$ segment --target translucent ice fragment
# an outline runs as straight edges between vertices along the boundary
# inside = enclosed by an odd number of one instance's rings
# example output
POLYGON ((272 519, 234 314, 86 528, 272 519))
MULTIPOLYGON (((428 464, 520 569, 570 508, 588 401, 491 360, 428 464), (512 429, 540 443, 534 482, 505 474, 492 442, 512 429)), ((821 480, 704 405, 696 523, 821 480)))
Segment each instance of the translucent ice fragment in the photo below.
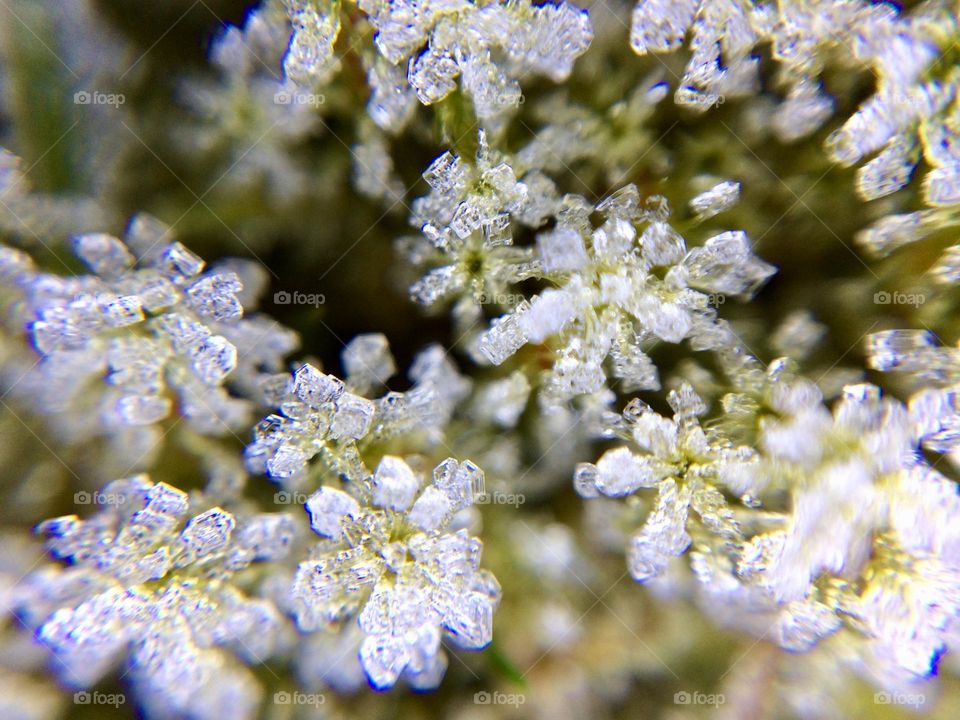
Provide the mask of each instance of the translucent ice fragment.
POLYGON ((373 503, 380 507, 398 511, 406 510, 410 505, 419 487, 419 480, 407 463, 398 457, 386 455, 380 462, 372 478, 373 492, 373 503))
POLYGON ((310 516, 311 527, 317 534, 334 539, 339 539, 342 534, 342 522, 344 518, 354 519, 360 516, 360 505, 354 498, 342 491, 333 488, 325 487, 312 494, 307 500, 306 508, 310 516))

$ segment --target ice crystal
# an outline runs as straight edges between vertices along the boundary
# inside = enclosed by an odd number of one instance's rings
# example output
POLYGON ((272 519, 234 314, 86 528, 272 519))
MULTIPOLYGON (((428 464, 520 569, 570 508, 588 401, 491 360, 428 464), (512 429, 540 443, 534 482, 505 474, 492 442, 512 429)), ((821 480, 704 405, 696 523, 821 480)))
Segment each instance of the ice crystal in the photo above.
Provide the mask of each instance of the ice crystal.
POLYGON ((833 112, 833 100, 823 92, 820 80, 830 49, 841 53, 846 63, 871 69, 879 80, 876 92, 826 142, 832 160, 850 166, 881 150, 879 154, 857 172, 857 190, 867 201, 890 194, 908 184, 919 157, 922 138, 924 158, 934 167, 924 178, 925 197, 933 207, 960 203, 956 149, 956 110, 950 110, 959 79, 955 71, 937 63, 950 50, 957 28, 955 15, 942 3, 925 3, 912 12, 899 13, 893 6, 859 2, 765 5, 748 5, 687 0, 679 3, 639 0, 632 15, 631 46, 639 54, 674 52, 682 46, 689 31, 691 56, 675 94, 676 102, 702 113, 727 98, 755 94, 758 88, 759 45, 769 43, 788 94, 773 116, 772 126, 783 141, 794 141, 817 130, 833 112))
POLYGON ((36 352, 33 360, 28 353, 11 360, 5 372, 16 381, 9 386, 16 396, 30 399, 32 408, 48 417, 70 443, 101 435, 117 439, 142 438, 130 444, 130 463, 144 463, 163 435, 159 424, 176 411, 200 432, 218 434, 249 425, 254 402, 231 395, 225 384, 229 381, 253 387, 269 372, 283 367, 283 357, 297 346, 296 336, 273 322, 243 317, 241 276, 227 267, 206 269, 203 261, 170 236, 167 226, 144 214, 132 219, 124 241, 101 232, 75 236, 72 249, 93 274, 69 277, 38 270, 26 255, 6 247, 0 255, 0 273, 16 292, 15 318, 36 352))
POLYGON ((259 690, 252 676, 234 657, 248 663, 261 663, 281 646, 286 621, 270 601, 248 596, 235 584, 239 572, 253 563, 283 559, 297 530, 292 516, 284 514, 235 515, 216 506, 193 516, 188 495, 164 483, 152 483, 143 475, 111 482, 98 493, 106 507, 86 520, 73 515, 46 521, 38 527, 52 556, 71 564, 68 568, 51 567, 32 572, 22 595, 22 613, 36 629, 38 639, 53 652, 57 661, 51 665, 65 683, 76 688, 90 687, 111 669, 123 663, 145 711, 151 717, 185 716, 216 718, 227 703, 239 717, 252 717, 259 701, 259 690))
POLYGON ((518 80, 528 74, 544 75, 556 82, 563 81, 570 74, 574 60, 586 50, 592 39, 592 29, 586 12, 568 3, 536 5, 530 2, 480 4, 467 0, 422 4, 361 0, 358 4, 376 29, 375 43, 380 54, 374 62, 378 78, 390 77, 389 70, 377 68, 382 65, 407 66, 406 77, 399 84, 394 78, 390 92, 397 94, 405 92, 407 82, 421 103, 428 105, 441 101, 457 88, 457 77, 463 91, 472 101, 478 117, 487 121, 518 107, 523 93, 518 80), (468 34, 470 42, 460 42, 468 34))
POLYGON ((689 385, 670 393, 669 401, 675 413, 672 420, 663 417, 635 399, 625 411, 626 433, 640 453, 623 446, 605 452, 595 464, 583 463, 577 467, 574 482, 579 493, 588 498, 599 496, 624 497, 645 490, 657 490, 657 499, 644 524, 631 540, 628 555, 628 566, 633 577, 640 583, 661 575, 670 559, 685 552, 693 541, 687 528, 692 510, 706 532, 733 540, 742 536, 732 510, 724 499, 723 490, 739 494, 756 493, 761 483, 759 456, 747 446, 736 446, 722 438, 708 436, 697 419, 707 408, 689 385))
POLYGON ((738 342, 724 322, 716 317, 717 296, 749 296, 774 273, 774 268, 753 256, 746 235, 740 231, 725 231, 688 251, 684 239, 667 223, 656 197, 641 204, 636 187, 628 185, 594 208, 607 219, 593 230, 583 213, 562 214, 555 229, 539 234, 537 244, 543 276, 557 284, 516 307, 510 314, 497 318, 477 342, 478 355, 493 364, 501 364, 527 342, 553 344, 556 359, 545 383, 550 395, 561 398, 599 390, 607 376, 602 364, 611 357, 613 374, 629 389, 657 388, 656 373, 644 351, 644 345, 656 340, 677 343, 689 338, 695 348, 730 346, 738 342))
POLYGON ((313 530, 324 539, 298 567, 293 593, 297 623, 308 631, 355 619, 364 635, 359 651, 361 663, 373 687, 382 689, 394 685, 402 676, 415 688, 426 689, 438 685, 446 669, 446 658, 440 646, 444 635, 464 649, 480 649, 492 640, 492 617, 501 593, 495 577, 479 567, 481 543, 464 530, 451 527, 455 514, 469 507, 483 490, 483 473, 472 462, 447 459, 434 469, 432 479, 427 483, 400 457, 385 456, 372 476, 339 489, 326 486, 310 496, 306 503, 313 530))
MULTIPOLYGON (((256 427, 254 441, 246 450, 247 465, 255 473, 265 473, 278 480, 299 476, 305 471, 311 459, 321 452, 347 475, 363 473, 362 463, 357 455, 357 442, 367 437, 382 439, 409 432, 438 433, 443 428, 457 404, 469 391, 469 382, 461 376, 439 346, 433 346, 421 352, 415 359, 409 374, 415 385, 406 393, 390 392, 374 401, 347 389, 342 380, 305 363, 289 378, 278 377, 283 387, 275 399, 280 412, 264 418, 256 427)), ((364 389, 383 382, 394 370, 392 357, 382 336, 359 336, 344 350, 344 357, 352 387, 364 389)))

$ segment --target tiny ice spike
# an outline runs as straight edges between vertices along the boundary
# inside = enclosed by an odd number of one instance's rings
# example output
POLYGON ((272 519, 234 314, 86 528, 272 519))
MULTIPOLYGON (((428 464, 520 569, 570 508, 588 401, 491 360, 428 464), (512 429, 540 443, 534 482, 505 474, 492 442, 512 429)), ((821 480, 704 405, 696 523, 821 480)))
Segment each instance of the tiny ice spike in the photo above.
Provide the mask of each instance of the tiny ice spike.
POLYGON ((144 475, 111 482, 95 495, 104 508, 85 520, 73 515, 45 521, 37 527, 52 555, 70 567, 50 566, 33 571, 24 581, 17 610, 55 657, 51 666, 69 687, 88 688, 123 662, 138 701, 148 718, 185 717, 216 718, 226 705, 237 718, 253 718, 261 695, 253 675, 239 662, 258 664, 278 650, 289 625, 272 601, 248 596, 241 590, 239 572, 258 562, 280 560, 287 554, 295 535, 294 516, 280 513, 235 515, 217 506, 195 515, 187 494, 164 483, 153 483, 144 475))
POLYGON ((38 270, 22 252, 5 248, 0 253, 0 274, 18 303, 10 307, 37 354, 23 352, 4 361, 17 379, 9 391, 46 417, 67 442, 77 443, 101 434, 114 439, 120 458, 127 457, 127 467, 144 465, 161 444, 163 421, 176 411, 195 429, 205 434, 223 434, 249 426, 255 402, 234 395, 225 387, 227 380, 239 386, 256 386, 267 373, 283 368, 283 357, 298 345, 295 334, 270 321, 243 317, 241 278, 233 267, 254 279, 258 272, 241 261, 207 270, 203 261, 170 236, 169 228, 150 216, 138 215, 130 222, 125 241, 100 232, 73 237, 73 251, 94 274, 68 277, 38 270))
POLYGON ((357 622, 364 635, 358 654, 371 685, 379 690, 393 686, 401 677, 419 690, 438 686, 448 665, 440 643, 444 636, 463 649, 481 649, 492 640, 492 618, 500 597, 500 585, 490 573, 480 568, 481 542, 463 529, 454 529, 457 513, 471 506, 484 487, 482 470, 469 461, 444 460, 433 472, 433 478, 425 484, 401 457, 384 456, 374 474, 357 483, 347 483, 342 490, 325 486, 309 497, 306 504, 313 530, 323 539, 298 567, 293 589, 294 612, 300 629, 307 632, 338 624, 357 622))

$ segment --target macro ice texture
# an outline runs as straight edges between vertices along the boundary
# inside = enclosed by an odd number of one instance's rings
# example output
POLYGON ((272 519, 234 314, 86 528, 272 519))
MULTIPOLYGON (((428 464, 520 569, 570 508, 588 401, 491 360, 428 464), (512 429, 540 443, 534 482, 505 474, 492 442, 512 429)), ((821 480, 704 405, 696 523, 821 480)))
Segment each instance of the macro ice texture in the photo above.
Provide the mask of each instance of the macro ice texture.
MULTIPOLYGON (((280 412, 266 417, 256 427, 253 441, 246 450, 247 465, 252 472, 266 474, 278 481, 301 476, 315 456, 322 454, 324 460, 349 477, 359 479, 365 475, 363 461, 357 451, 357 443, 368 436, 381 439, 416 432, 435 438, 442 430, 458 402, 469 392, 470 385, 439 346, 431 346, 419 353, 408 372, 414 386, 406 392, 391 391, 373 400, 351 391, 343 381, 308 364, 301 365, 292 376, 274 376, 277 389, 274 401, 280 412)), ((344 349, 343 358, 351 388, 365 390, 387 379, 396 370, 389 349, 380 337, 361 336, 344 349)))
POLYGON ((240 572, 254 564, 281 560, 289 550, 297 530, 292 516, 280 513, 237 515, 215 506, 197 514, 187 494, 164 483, 153 483, 144 475, 110 482, 97 494, 103 508, 85 520, 72 515, 46 521, 37 527, 52 557, 70 564, 65 567, 53 565, 34 571, 27 577, 17 599, 25 624, 36 629, 36 638, 54 654, 51 668, 69 688, 90 688, 111 670, 123 666, 148 717, 190 716, 200 718, 218 718, 225 705, 239 718, 253 717, 260 700, 260 687, 243 663, 260 664, 282 646, 290 624, 271 601, 247 595, 240 581, 240 572))
POLYGON ((440 642, 444 636, 463 649, 481 649, 492 640, 492 617, 500 598, 500 586, 490 572, 480 569, 481 542, 463 529, 455 529, 457 513, 471 506, 484 487, 484 474, 474 463, 448 458, 434 469, 431 480, 425 483, 401 457, 385 456, 371 475, 359 483, 347 483, 342 490, 327 485, 308 497, 306 505, 314 532, 323 539, 298 567, 293 591, 295 616, 301 630, 310 631, 336 624, 357 622, 364 636, 359 651, 360 660, 372 686, 379 689, 389 688, 402 678, 418 689, 432 689, 440 683, 448 664, 440 642))
POLYGON ((742 532, 723 494, 724 490, 740 495, 756 492, 761 472, 758 454, 747 446, 735 446, 721 437, 707 435, 697 418, 706 411, 706 406, 690 386, 686 385, 667 396, 675 416, 668 420, 635 399, 624 411, 625 426, 622 434, 641 452, 636 452, 628 445, 606 451, 595 464, 583 463, 577 466, 574 481, 577 491, 587 499, 602 495, 615 498, 628 496, 646 490, 657 495, 645 524, 632 537, 628 551, 628 568, 636 581, 644 582, 663 574, 670 559, 684 553, 693 542, 687 523, 697 523, 704 532, 733 541, 742 538, 742 532))
MULTIPOLYGON (((7 285, 16 330, 27 335, 34 352, 16 355, 4 367, 5 382, 15 398, 29 400, 32 410, 44 416, 69 443, 102 435, 113 439, 116 451, 131 464, 147 463, 160 446, 163 422, 177 415, 202 434, 225 434, 248 426, 256 403, 234 395, 226 386, 228 382, 255 387, 266 375, 283 367, 283 357, 297 347, 297 335, 270 320, 244 317, 241 276, 234 269, 206 268, 204 261, 171 237, 170 228, 148 215, 137 215, 130 223, 124 240, 99 232, 73 237, 72 249, 92 274, 69 277, 39 270, 24 252, 10 248, 0 248, 0 274, 7 285)), ((233 265, 253 279, 258 273, 233 265)))
POLYGON ((556 228, 537 235, 540 275, 556 284, 493 321, 477 342, 477 358, 498 366, 528 343, 549 345, 555 359, 543 385, 551 397, 562 399, 599 390, 607 380, 606 359, 611 359, 611 376, 622 381, 624 391, 659 388, 658 373, 643 349, 658 341, 679 343, 688 338, 696 350, 736 345, 737 339, 725 322, 717 318, 718 297, 750 297, 776 270, 753 255, 745 232, 727 230, 707 239, 702 245, 688 250, 684 238, 668 224, 665 200, 653 196, 642 201, 635 186, 628 185, 593 207, 582 203, 560 216, 556 228), (594 229, 589 220, 590 211, 599 212, 605 221, 594 229))

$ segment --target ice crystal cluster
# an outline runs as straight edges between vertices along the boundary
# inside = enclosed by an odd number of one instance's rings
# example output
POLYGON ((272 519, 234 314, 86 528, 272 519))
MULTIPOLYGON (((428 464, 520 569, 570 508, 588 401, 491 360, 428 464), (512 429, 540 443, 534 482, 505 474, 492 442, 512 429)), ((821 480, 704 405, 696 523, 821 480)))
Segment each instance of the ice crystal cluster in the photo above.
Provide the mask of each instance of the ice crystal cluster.
POLYGON ((93 716, 159 719, 364 717, 747 718, 954 717, 960 707, 960 493, 960 16, 955 2, 667 0, 241 0, 137 6, 122 2, 6 0, 0 10, 0 541, 0 717, 36 720, 93 716))

